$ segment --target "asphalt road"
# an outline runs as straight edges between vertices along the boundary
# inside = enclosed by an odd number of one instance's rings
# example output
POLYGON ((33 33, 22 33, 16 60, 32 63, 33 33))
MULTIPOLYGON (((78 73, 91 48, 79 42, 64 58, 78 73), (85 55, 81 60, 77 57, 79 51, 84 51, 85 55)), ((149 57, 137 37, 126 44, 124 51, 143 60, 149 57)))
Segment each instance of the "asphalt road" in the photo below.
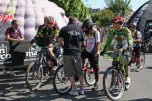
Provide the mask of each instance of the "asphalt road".
MULTIPOLYGON (((9 76, 5 77, 2 75, 2 71, 0 71, 0 101, 78 101, 76 100, 83 101, 94 101, 98 100, 103 101, 107 101, 109 100, 105 94, 103 90, 102 82, 103 74, 107 67, 111 66, 111 63, 102 59, 102 57, 100 57, 100 91, 91 91, 91 88, 93 87, 87 87, 89 86, 85 85, 85 95, 74 96, 68 95, 69 94, 63 96, 59 95, 54 91, 53 87, 54 86, 50 83, 42 87, 36 92, 30 92, 27 88, 25 84, 25 70, 16 71, 17 76, 15 77, 11 77, 9 76)), ((135 70, 136 68, 134 64, 131 69, 131 82, 130 89, 124 93, 124 94, 121 100, 124 101, 124 100, 127 101, 152 101, 152 55, 146 55, 146 61, 145 68, 139 72, 135 72, 135 70)))

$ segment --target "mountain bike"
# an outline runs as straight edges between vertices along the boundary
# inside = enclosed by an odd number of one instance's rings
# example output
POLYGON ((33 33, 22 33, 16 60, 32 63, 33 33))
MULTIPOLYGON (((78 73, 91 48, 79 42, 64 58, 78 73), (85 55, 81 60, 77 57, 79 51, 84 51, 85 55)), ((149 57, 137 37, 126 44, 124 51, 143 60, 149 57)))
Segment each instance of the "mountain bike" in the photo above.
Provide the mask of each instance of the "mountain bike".
MULTIPOLYGON (((37 55, 35 61, 31 62, 28 67, 26 73, 26 84, 28 89, 32 91, 38 90, 39 87, 42 86, 42 82, 44 86, 46 84, 49 82, 50 82, 50 81, 53 76, 53 74, 56 68, 55 69, 55 65, 53 68, 49 69, 50 67, 50 65, 48 63, 49 57, 48 57, 49 55, 47 51, 48 48, 46 47, 39 47, 35 45, 35 46, 32 47, 37 51, 37 55)), ((58 59, 58 63, 60 63, 62 60, 62 56, 58 59)))
MULTIPOLYGON (((61 95, 67 94, 72 88, 71 84, 68 77, 65 77, 64 71, 64 67, 63 64, 59 66, 56 70, 53 77, 53 86, 56 92, 61 95)), ((92 68, 90 66, 89 62, 86 62, 86 64, 84 68, 82 70, 84 75, 84 79, 87 85, 90 86, 95 84, 94 72, 92 68)))
MULTIPOLYGON (((120 51, 121 47, 117 46, 116 50, 108 53, 106 53, 109 57, 113 58, 112 66, 108 68, 105 72, 103 76, 103 89, 104 89, 106 94, 109 99, 116 101, 116 100, 120 100, 123 95, 124 91, 129 89, 130 84, 125 83, 126 74, 125 65, 123 63, 124 60, 122 59, 125 58, 127 59, 130 52, 126 50, 122 51, 121 50, 120 51)), ((129 62, 128 63, 129 65, 129 62)))

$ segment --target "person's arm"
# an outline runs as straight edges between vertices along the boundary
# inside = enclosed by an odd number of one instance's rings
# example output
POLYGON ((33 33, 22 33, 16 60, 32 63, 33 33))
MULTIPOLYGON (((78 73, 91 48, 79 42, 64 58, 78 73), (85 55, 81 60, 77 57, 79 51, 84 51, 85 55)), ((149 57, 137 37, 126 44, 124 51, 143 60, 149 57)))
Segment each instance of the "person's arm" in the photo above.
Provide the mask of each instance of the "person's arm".
POLYGON ((106 43, 104 47, 103 51, 106 52, 111 44, 114 37, 114 30, 112 30, 114 29, 110 30, 109 35, 107 38, 106 43))
POLYGON ((18 43, 22 43, 24 40, 24 36, 19 28, 19 32, 20 40, 19 38, 18 43))
POLYGON ((64 33, 63 28, 62 28, 59 34, 58 39, 58 43, 59 47, 63 47, 63 43, 64 33))
POLYGON ((139 43, 143 40, 141 40, 142 36, 141 38, 141 33, 138 31, 137 31, 135 36, 137 36, 137 39, 134 40, 135 43, 139 43))
POLYGON ((125 30, 125 33, 124 33, 127 39, 128 43, 128 45, 133 46, 133 39, 131 33, 131 31, 127 28, 123 29, 125 30))
POLYGON ((19 41, 17 39, 11 38, 9 33, 5 35, 5 39, 8 41, 19 41))
POLYGON ((95 52, 94 56, 97 56, 99 54, 100 46, 100 33, 101 32, 97 31, 95 33, 96 44, 95 48, 95 52))

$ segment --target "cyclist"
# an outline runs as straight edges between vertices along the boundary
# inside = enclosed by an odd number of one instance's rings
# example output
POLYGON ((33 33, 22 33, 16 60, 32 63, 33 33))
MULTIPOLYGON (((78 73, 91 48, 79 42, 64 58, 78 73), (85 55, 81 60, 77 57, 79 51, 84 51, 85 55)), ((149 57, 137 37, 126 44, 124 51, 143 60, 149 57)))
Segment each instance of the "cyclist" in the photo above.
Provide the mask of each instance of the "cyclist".
POLYGON ((56 57, 53 51, 54 50, 54 46, 52 41, 51 38, 56 31, 53 29, 55 25, 55 23, 56 23, 54 18, 49 16, 45 16, 47 17, 44 17, 44 24, 39 26, 37 34, 34 38, 35 39, 32 39, 29 46, 35 42, 36 42, 36 43, 39 47, 43 47, 47 46, 48 48, 48 54, 50 55, 47 55, 50 61, 48 61, 49 67, 48 69, 51 70, 53 66, 56 66, 57 64, 57 62, 56 57))
POLYGON ((99 57, 100 43, 100 33, 97 29, 93 22, 91 21, 93 20, 87 19, 83 22, 82 26, 82 30, 85 34, 86 40, 85 38, 86 44, 86 49, 82 52, 82 56, 83 64, 84 66, 85 60, 87 57, 89 61, 92 68, 93 68, 95 76, 95 84, 92 90, 97 90, 99 87, 98 80, 99 82, 99 65, 98 61, 99 57))
POLYGON ((142 39, 141 34, 138 30, 137 32, 136 28, 137 24, 134 22, 129 25, 131 26, 129 26, 132 34, 133 42, 134 52, 135 56, 137 59, 137 65, 136 63, 137 67, 137 70, 135 71, 139 72, 142 66, 140 66, 140 61, 141 63, 140 59, 141 45, 141 37, 142 39))
MULTIPOLYGON (((109 36, 103 50, 100 54, 101 55, 103 55, 108 49, 108 48, 111 44, 113 39, 117 40, 118 43, 116 44, 123 46, 123 39, 124 37, 122 36, 125 36, 127 40, 128 45, 127 45, 128 47, 126 48, 132 49, 133 44, 133 40, 131 35, 131 31, 126 27, 123 27, 123 18, 121 17, 114 17, 111 22, 113 26, 114 27, 110 30, 109 35, 109 36)), ((128 64, 126 67, 126 78, 125 83, 129 84, 131 82, 130 77, 130 67, 128 64)))

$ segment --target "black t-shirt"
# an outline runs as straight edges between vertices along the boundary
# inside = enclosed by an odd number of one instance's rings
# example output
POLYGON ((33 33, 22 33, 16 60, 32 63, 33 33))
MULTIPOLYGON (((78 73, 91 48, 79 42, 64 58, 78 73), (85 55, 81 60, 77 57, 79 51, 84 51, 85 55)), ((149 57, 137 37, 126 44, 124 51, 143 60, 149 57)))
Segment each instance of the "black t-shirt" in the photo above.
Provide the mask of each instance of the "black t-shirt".
POLYGON ((62 28, 59 34, 59 37, 63 39, 64 45, 63 47, 64 51, 63 55, 74 55, 78 56, 76 55, 81 55, 81 47, 80 42, 84 41, 84 36, 82 34, 81 30, 74 24, 68 24, 68 25, 62 28))
POLYGON ((48 27, 44 25, 40 25, 38 29, 37 35, 35 37, 31 42, 32 43, 36 42, 37 45, 41 47, 47 46, 51 43, 52 43, 50 39, 51 39, 51 35, 52 35, 53 28, 48 28, 48 27))

